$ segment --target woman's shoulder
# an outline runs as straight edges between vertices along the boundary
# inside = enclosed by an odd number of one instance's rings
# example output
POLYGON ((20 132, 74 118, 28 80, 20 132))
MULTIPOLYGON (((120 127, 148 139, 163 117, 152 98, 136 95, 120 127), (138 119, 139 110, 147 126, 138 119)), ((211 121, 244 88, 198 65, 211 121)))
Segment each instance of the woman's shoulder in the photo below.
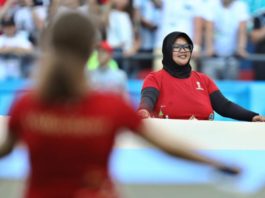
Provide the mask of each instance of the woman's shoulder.
POLYGON ((155 71, 151 71, 145 78, 145 79, 148 78, 153 77, 158 78, 166 74, 165 70, 161 69, 162 70, 155 71))
POLYGON ((27 109, 33 105, 35 96, 34 92, 32 91, 26 90, 28 91, 23 91, 22 93, 18 93, 15 97, 9 110, 9 115, 11 112, 15 112, 27 109))
POLYGON ((153 71, 148 74, 144 79, 144 87, 147 87, 152 86, 150 87, 156 86, 161 83, 164 75, 165 75, 163 70, 158 70, 160 71, 153 71))
POLYGON ((192 76, 201 78, 202 79, 207 79, 207 80, 211 78, 207 75, 201 72, 196 71, 192 71, 192 76))
POLYGON ((91 91, 87 93, 87 97, 86 98, 91 101, 98 102, 96 103, 101 103, 105 104, 110 102, 111 103, 116 102, 114 101, 118 102, 122 101, 121 96, 117 94, 109 91, 102 92, 94 90, 92 91, 91 91))

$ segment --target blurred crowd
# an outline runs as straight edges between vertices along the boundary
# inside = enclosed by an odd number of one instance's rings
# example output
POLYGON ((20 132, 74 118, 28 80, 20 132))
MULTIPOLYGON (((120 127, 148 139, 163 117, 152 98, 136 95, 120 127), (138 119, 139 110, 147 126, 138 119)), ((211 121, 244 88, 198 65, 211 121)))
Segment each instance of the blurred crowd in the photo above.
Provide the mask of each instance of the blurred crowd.
MULTIPOLYGON (((192 59, 195 70, 203 72, 215 79, 226 79, 233 80, 242 79, 241 72, 244 66, 251 71, 249 79, 258 80, 265 80, 265 63, 260 60, 249 62, 248 57, 252 54, 265 54, 265 10, 259 0, 130 0, 0 0, 1 33, 0 38, 0 80, 22 78, 28 78, 34 70, 35 65, 35 58, 39 51, 38 46, 39 37, 43 29, 51 19, 65 12, 73 10, 92 16, 98 31, 97 49, 92 57, 88 57, 87 70, 103 70, 100 66, 104 63, 104 75, 113 76, 117 75, 112 71, 118 71, 122 82, 126 81, 124 75, 130 78, 143 78, 147 73, 161 68, 161 50, 163 38, 171 31, 182 31, 187 33, 192 39, 194 43, 193 55, 192 59), (109 71, 107 75, 105 71, 107 67, 109 71)), ((102 73, 94 74, 100 77, 102 73)))

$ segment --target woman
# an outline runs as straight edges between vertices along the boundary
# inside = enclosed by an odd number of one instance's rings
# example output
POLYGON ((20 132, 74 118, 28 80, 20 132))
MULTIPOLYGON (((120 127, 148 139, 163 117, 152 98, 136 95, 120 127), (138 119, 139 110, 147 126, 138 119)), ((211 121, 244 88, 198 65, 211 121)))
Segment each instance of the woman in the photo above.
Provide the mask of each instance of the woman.
POLYGON ((51 198, 80 198, 84 197, 103 198, 111 198, 118 197, 108 172, 109 159, 114 143, 115 136, 122 127, 128 128, 171 155, 208 165, 229 174, 238 174, 238 169, 226 166, 220 162, 192 152, 191 148, 172 138, 165 135, 161 138, 159 129, 146 124, 141 120, 130 106, 117 96, 97 93, 88 88, 84 70, 87 59, 93 49, 93 43, 95 36, 94 29, 90 20, 83 15, 71 12, 62 15, 50 23, 46 32, 43 55, 40 62, 40 76, 37 81, 37 85, 34 89, 18 99, 13 105, 10 112, 7 141, 0 148, 0 157, 8 154, 13 148, 16 142, 21 140, 28 146, 31 169, 26 197, 51 198))
POLYGON ((192 70, 190 64, 193 47, 192 41, 187 34, 180 32, 172 32, 165 37, 162 48, 163 58, 163 69, 156 72, 151 73, 145 78, 141 94, 141 101, 138 113, 144 118, 152 117, 176 119, 188 119, 213 120, 214 116, 214 111, 225 117, 229 117, 234 119, 246 121, 265 121, 265 118, 253 112, 249 111, 226 99, 212 80, 206 75, 192 70))

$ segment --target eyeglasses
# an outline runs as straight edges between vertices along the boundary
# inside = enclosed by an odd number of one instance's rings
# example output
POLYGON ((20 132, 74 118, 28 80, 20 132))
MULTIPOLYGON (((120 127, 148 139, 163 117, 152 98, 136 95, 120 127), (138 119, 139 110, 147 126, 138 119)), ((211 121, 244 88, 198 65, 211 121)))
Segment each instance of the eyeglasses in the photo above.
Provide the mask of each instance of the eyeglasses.
POLYGON ((183 48, 184 52, 191 52, 193 48, 191 44, 183 44, 185 45, 179 44, 174 44, 172 47, 172 51, 175 52, 180 52, 183 48))

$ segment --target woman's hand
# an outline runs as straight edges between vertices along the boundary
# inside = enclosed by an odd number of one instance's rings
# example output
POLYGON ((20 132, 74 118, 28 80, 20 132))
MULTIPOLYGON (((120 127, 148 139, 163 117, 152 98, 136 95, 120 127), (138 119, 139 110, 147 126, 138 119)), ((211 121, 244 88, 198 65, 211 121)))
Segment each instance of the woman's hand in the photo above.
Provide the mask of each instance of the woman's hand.
POLYGON ((216 167, 217 171, 218 171, 223 174, 227 175, 236 176, 240 174, 241 172, 241 171, 238 167, 228 166, 219 166, 221 167, 216 167))
POLYGON ((137 113, 140 117, 144 119, 149 118, 151 117, 149 112, 145 109, 141 109, 137 111, 137 113))
POLYGON ((265 122, 265 117, 263 116, 257 115, 252 118, 252 122, 265 122))

